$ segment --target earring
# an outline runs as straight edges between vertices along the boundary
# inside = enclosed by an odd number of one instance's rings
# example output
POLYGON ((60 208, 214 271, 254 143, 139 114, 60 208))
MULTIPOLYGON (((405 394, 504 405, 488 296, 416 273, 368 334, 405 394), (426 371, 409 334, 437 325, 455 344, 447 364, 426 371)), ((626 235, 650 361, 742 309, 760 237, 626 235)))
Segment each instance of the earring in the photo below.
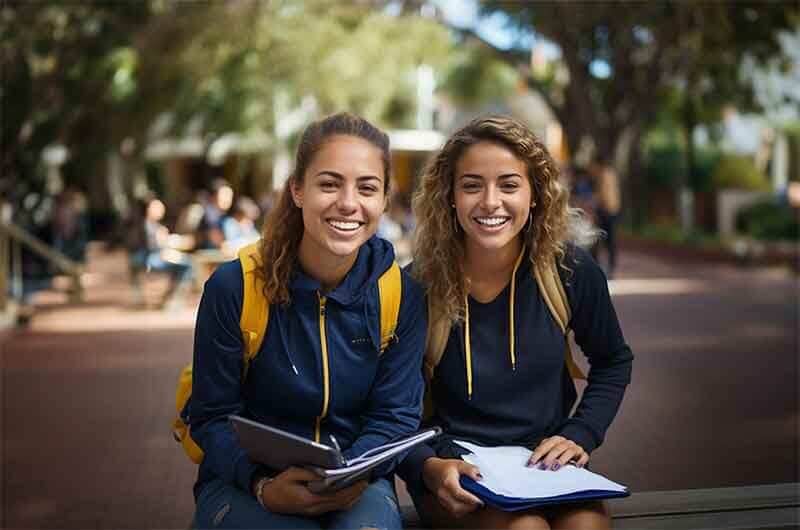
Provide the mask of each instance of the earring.
POLYGON ((534 204, 533 202, 531 210, 529 210, 529 218, 524 227, 523 228, 523 232, 527 232, 531 229, 532 225, 533 211, 533 206, 535 206, 535 202, 534 204))

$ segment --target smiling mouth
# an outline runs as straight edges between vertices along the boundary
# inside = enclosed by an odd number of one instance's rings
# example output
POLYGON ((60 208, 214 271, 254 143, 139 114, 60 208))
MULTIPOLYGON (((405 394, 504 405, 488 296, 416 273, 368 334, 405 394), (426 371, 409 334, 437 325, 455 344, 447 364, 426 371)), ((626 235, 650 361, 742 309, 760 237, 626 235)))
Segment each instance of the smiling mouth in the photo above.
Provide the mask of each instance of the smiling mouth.
POLYGON ((474 217, 473 220, 478 224, 484 227, 491 228, 496 228, 504 225, 509 222, 511 218, 506 216, 490 216, 488 217, 474 217))
POLYGON ((352 232, 357 230, 366 223, 359 221, 344 220, 328 219, 325 221, 331 226, 339 231, 346 232, 352 232))

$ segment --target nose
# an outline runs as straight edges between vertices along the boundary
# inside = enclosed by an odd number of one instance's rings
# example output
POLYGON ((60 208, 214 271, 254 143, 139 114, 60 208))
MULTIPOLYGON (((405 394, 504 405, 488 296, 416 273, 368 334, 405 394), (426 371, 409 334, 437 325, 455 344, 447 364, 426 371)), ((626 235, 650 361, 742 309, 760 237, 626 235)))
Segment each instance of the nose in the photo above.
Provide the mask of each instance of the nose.
POLYGON ((343 212, 353 212, 357 207, 357 191, 355 186, 342 186, 338 195, 337 204, 338 209, 343 212))
POLYGON ((500 207, 500 198, 499 191, 496 186, 490 184, 486 187, 482 197, 481 206, 488 211, 494 210, 500 207))

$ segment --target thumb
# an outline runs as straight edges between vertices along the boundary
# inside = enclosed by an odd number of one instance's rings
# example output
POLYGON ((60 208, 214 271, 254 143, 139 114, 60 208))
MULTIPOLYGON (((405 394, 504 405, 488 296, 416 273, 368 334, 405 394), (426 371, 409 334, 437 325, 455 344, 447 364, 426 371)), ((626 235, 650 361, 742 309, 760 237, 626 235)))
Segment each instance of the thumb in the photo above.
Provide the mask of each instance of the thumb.
POLYGON ((461 462, 459 466, 458 470, 460 474, 468 476, 476 481, 481 480, 482 476, 478 467, 472 464, 465 462, 461 462))

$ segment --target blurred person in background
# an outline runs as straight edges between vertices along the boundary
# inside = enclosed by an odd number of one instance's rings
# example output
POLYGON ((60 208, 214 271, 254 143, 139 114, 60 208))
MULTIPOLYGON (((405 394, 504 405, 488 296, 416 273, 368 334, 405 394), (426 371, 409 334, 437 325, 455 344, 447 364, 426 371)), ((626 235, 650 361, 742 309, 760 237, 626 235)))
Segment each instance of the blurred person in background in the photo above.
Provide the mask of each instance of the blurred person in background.
POLYGON ((86 259, 86 248, 89 237, 89 227, 87 211, 87 202, 83 193, 69 185, 56 197, 52 217, 52 243, 54 248, 72 260, 83 264, 86 259))
POLYGON ((192 238, 192 247, 194 248, 197 243, 196 238, 202 221, 205 214, 206 205, 208 202, 208 192, 205 190, 199 190, 194 195, 188 204, 184 205, 180 210, 175 226, 175 232, 192 238))
POLYGON ((223 221, 233 203, 234 191, 227 181, 218 177, 212 181, 209 188, 209 194, 208 201, 205 206, 203 216, 199 224, 197 240, 197 248, 202 249, 221 249, 225 239, 222 226, 223 221))
POLYGON ((141 210, 138 225, 135 229, 134 236, 136 248, 129 254, 129 264, 137 304, 143 304, 144 299, 141 287, 141 273, 164 272, 170 274, 170 284, 159 305, 163 309, 173 310, 181 307, 192 276, 192 265, 188 255, 170 246, 170 231, 161 223, 167 211, 164 202, 152 196, 139 201, 138 206, 141 210))
POLYGON ((222 223, 222 227, 224 236, 224 245, 229 248, 235 250, 254 242, 258 240, 260 236, 255 224, 260 215, 260 210, 257 204, 253 200, 246 196, 242 196, 237 199, 232 208, 229 215, 225 217, 222 223))
POLYGON ((616 268, 617 260, 617 250, 616 227, 621 205, 619 182, 617 173, 609 163, 607 157, 597 154, 589 166, 589 172, 594 185, 595 201, 595 216, 598 227, 605 233, 603 238, 595 245, 593 253, 599 264, 598 254, 600 245, 604 245, 607 253, 607 264, 605 272, 608 278, 612 279, 616 268))

